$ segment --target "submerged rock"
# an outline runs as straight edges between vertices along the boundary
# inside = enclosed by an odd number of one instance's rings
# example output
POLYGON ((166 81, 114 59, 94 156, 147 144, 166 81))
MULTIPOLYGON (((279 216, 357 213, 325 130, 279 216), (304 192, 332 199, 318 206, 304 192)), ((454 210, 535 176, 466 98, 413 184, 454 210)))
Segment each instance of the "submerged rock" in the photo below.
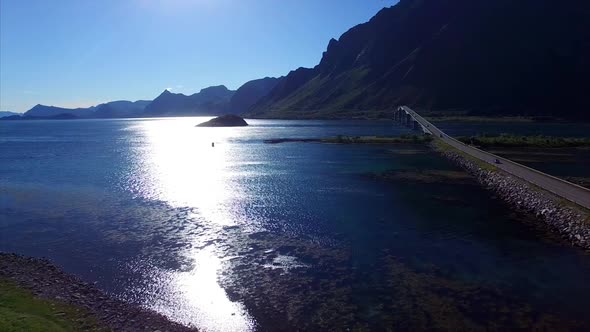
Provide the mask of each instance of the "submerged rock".
POLYGON ((223 115, 197 125, 199 127, 227 127, 244 126, 248 126, 248 123, 242 118, 236 115, 223 115))

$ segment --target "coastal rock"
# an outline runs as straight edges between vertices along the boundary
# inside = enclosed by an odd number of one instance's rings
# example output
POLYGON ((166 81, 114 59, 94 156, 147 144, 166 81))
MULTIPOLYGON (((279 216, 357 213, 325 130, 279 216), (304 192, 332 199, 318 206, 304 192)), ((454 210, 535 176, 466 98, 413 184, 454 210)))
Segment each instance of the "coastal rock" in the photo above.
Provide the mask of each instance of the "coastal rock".
POLYGON ((197 125, 199 127, 229 127, 244 126, 248 126, 248 123, 242 118, 236 115, 223 115, 197 125))

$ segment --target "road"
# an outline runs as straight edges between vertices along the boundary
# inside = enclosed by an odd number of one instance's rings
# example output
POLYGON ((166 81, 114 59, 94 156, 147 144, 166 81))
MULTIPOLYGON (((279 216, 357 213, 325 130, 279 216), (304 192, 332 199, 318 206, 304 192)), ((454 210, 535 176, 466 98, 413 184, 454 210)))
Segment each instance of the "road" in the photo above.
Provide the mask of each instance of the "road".
POLYGON ((547 174, 501 157, 467 145, 447 135, 431 123, 409 108, 404 106, 404 110, 414 117, 419 123, 430 130, 434 136, 444 141, 448 144, 474 157, 501 169, 506 172, 538 186, 552 193, 586 208, 590 209, 590 190, 580 186, 547 174), (500 161, 500 164, 495 163, 496 159, 500 161))

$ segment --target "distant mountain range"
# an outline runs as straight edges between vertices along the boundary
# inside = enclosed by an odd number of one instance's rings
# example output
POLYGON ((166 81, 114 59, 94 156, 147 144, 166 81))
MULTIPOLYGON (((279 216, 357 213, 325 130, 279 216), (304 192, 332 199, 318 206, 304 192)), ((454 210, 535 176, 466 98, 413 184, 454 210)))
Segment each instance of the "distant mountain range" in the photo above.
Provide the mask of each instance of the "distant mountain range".
POLYGON ((79 108, 71 109, 59 107, 51 106, 47 106, 38 104, 23 114, 23 116, 34 117, 52 117, 61 114, 69 114, 74 115, 80 117, 86 117, 90 116, 93 112, 95 108, 94 106, 89 108, 79 108))
POLYGON ((12 116, 19 116, 20 114, 21 113, 17 113, 8 111, 0 111, 0 118, 12 116))
POLYGON ((318 65, 311 69, 300 68, 289 73, 284 80, 244 115, 252 117, 297 118, 390 117, 392 109, 397 105, 404 104, 430 111, 492 115, 539 115, 590 119, 590 100, 588 93, 590 82, 590 1, 576 0, 560 1, 546 0, 402 0, 395 6, 381 10, 369 22, 355 26, 336 40, 331 40, 318 65))
POLYGON ((202 115, 218 115, 227 113, 229 110, 229 102, 235 91, 228 90, 225 86, 221 85, 206 88, 197 93, 188 96, 180 93, 175 93, 165 90, 156 98, 151 103, 146 106, 144 113, 147 116, 179 116, 202 115))
POLYGON ((590 120, 590 99, 588 95, 590 78, 590 0, 571 0, 560 2, 553 0, 401 0, 398 4, 380 11, 366 23, 351 28, 338 39, 330 40, 319 64, 313 68, 299 68, 280 78, 266 78, 249 81, 233 92, 222 85, 206 88, 195 94, 187 95, 165 91, 152 101, 117 101, 88 108, 72 109, 38 105, 24 114, 30 117, 50 117, 65 113, 84 118, 112 117, 218 115, 233 113, 251 117, 276 118, 390 118, 393 108, 404 103, 424 112, 447 114, 548 116, 562 118, 590 120))
POLYGON ((136 102, 124 101, 116 101, 100 104, 99 105, 86 108, 77 108, 73 109, 51 106, 47 106, 38 104, 23 114, 23 118, 54 118, 61 115, 71 115, 65 118, 119 118, 140 116, 150 101, 141 100, 136 102))
POLYGON ((128 101, 115 101, 107 103, 101 104, 95 107, 93 114, 93 117, 98 118, 125 118, 141 116, 147 105, 148 105, 152 102, 148 100, 139 100, 134 102, 128 101))
POLYGON ((230 114, 228 113, 240 114, 247 110, 253 105, 262 97, 269 93, 282 78, 272 78, 266 77, 266 78, 249 81, 235 91, 227 89, 224 85, 210 87, 203 89, 199 92, 189 96, 178 93, 173 93, 167 90, 163 91, 159 96, 146 106, 144 112, 144 116, 175 116, 216 115, 230 114))
POLYGON ((199 92, 188 96, 180 93, 175 93, 165 90, 157 97, 153 101, 141 100, 133 102, 129 101, 114 101, 86 108, 78 108, 72 109, 38 104, 23 114, 8 112, 0 112, 0 118, 5 117, 5 120, 32 119, 65 119, 88 118, 117 118, 140 117, 183 116, 216 116, 231 113, 240 114, 247 110, 263 96, 267 94, 281 79, 268 77, 247 82, 235 91, 227 89, 224 85, 210 87, 203 89, 199 92))

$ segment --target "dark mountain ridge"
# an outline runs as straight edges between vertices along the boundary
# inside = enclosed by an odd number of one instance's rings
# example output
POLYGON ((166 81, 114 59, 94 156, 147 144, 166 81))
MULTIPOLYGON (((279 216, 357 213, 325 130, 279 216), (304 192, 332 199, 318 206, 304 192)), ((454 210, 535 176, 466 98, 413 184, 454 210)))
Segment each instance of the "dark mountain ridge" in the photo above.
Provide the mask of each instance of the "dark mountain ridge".
POLYGON ((227 113, 229 102, 235 91, 229 90, 225 86, 221 85, 203 89, 199 92, 188 96, 180 93, 175 93, 165 90, 145 108, 144 115, 149 116, 180 116, 217 115, 227 113))
POLYGON ((263 97, 267 95, 283 78, 266 77, 261 79, 252 80, 244 84, 235 92, 230 101, 229 107, 233 113, 239 114, 246 111, 263 97))
POLYGON ((38 117, 49 117, 54 116, 60 114, 72 114, 81 117, 86 117, 91 115, 95 111, 96 106, 85 108, 78 108, 72 109, 53 106, 49 106, 38 104, 23 114, 23 116, 38 117))
POLYGON ((494 115, 538 115, 589 119, 590 99, 586 97, 590 74, 590 2, 575 0, 560 2, 553 0, 482 0, 478 1, 458 0, 402 0, 395 6, 381 10, 369 22, 353 27, 337 40, 331 40, 318 65, 312 69, 300 68, 289 73, 274 89, 247 112, 246 116, 291 118, 370 117, 387 116, 396 105, 406 104, 420 109, 494 115))
POLYGON ((97 105, 94 111, 93 117, 100 118, 125 118, 138 116, 142 114, 145 108, 151 101, 147 100, 139 100, 134 102, 122 100, 120 101, 115 101, 97 105))
POLYGON ((37 118, 53 118, 58 115, 69 114, 77 118, 108 118, 131 117, 140 115, 150 101, 140 100, 135 102, 127 101, 116 101, 100 104, 96 106, 92 106, 87 108, 65 108, 53 106, 49 106, 38 104, 23 114, 22 117, 37 118))
POLYGON ((134 102, 122 100, 109 102, 86 108, 78 108, 74 109, 42 105, 38 104, 22 115, 18 114, 6 114, 13 119, 50 119, 63 118, 65 114, 70 114, 77 118, 117 118, 167 116, 204 116, 211 115, 216 116, 231 113, 241 113, 248 109, 280 82, 282 78, 265 77, 247 82, 235 91, 229 90, 223 85, 207 87, 192 95, 185 95, 181 93, 173 93, 165 89, 154 101, 140 100, 134 102))
POLYGON ((20 116, 20 113, 13 112, 9 111, 0 111, 0 118, 4 117, 15 116, 20 116))

